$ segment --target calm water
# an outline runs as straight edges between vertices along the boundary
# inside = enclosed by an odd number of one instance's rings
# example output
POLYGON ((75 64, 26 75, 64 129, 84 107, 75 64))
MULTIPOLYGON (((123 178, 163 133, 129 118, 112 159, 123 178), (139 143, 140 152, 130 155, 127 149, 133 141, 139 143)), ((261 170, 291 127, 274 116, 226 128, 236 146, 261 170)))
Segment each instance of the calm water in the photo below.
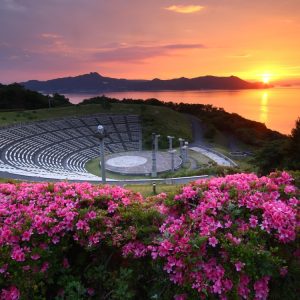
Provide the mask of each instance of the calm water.
MULTIPOLYGON (((222 107, 227 111, 237 113, 248 119, 255 120, 266 124, 267 127, 288 135, 295 124, 297 117, 300 117, 300 87, 290 87, 288 88, 276 88, 265 90, 251 90, 229 91, 169 91, 147 92, 124 92, 106 93, 105 96, 121 99, 126 98, 141 99, 156 98, 160 100, 176 102, 211 104, 217 107, 222 107)), ((79 103, 84 99, 96 96, 95 94, 68 94, 67 96, 73 104, 79 103)))

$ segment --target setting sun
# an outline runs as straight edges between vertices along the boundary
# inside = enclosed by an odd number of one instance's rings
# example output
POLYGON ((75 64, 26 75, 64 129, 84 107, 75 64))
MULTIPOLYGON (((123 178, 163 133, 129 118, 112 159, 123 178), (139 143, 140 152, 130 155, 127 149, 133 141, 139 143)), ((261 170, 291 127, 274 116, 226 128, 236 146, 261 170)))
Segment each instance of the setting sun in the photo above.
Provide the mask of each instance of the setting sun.
POLYGON ((263 83, 268 84, 270 81, 271 75, 267 73, 262 75, 262 79, 263 83))

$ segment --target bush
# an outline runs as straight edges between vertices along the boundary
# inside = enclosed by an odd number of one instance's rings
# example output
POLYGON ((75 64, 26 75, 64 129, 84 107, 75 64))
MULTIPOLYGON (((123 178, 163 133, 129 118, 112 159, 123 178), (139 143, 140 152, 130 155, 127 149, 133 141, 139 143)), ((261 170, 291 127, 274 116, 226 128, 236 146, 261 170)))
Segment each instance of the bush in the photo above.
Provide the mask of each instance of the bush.
POLYGON ((200 180, 182 188, 178 195, 170 197, 163 193, 144 200, 141 195, 119 187, 105 186, 96 186, 86 183, 77 184, 65 183, 0 183, 0 299, 173 299, 226 298, 248 298, 265 299, 269 293, 272 299, 296 299, 299 270, 299 251, 296 234, 299 192, 292 184, 292 179, 287 173, 275 174, 259 178, 252 174, 241 174, 207 180, 200 180))
MULTIPOLYGON (((278 174, 274 173, 267 177, 258 178, 252 174, 244 174, 230 175, 224 178, 216 178, 209 181, 201 180, 183 188, 181 193, 175 196, 174 201, 169 201, 169 207, 166 211, 167 218, 161 228, 162 235, 152 249, 152 256, 162 261, 171 281, 180 286, 197 290, 201 298, 216 297, 233 299, 244 298, 267 299, 270 287, 272 298, 291 299, 297 299, 299 290, 296 283, 299 278, 299 250, 296 240, 297 212, 296 208, 300 201, 295 198, 299 193, 291 183, 292 178, 286 173, 278 174), (275 290, 280 285, 281 290, 275 290)), ((183 299, 190 299, 189 295, 183 299)))

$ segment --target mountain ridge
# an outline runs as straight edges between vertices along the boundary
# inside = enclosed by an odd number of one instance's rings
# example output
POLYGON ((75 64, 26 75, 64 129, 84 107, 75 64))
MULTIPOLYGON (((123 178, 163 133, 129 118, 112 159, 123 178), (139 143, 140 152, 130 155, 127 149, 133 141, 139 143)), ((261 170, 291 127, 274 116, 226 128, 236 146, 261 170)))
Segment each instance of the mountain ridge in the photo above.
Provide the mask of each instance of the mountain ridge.
POLYGON ((183 77, 171 79, 163 79, 155 78, 151 80, 115 78, 103 76, 96 72, 89 72, 91 73, 78 75, 79 76, 57 78, 44 81, 32 80, 20 83, 25 87, 29 89, 46 93, 59 93, 102 92, 138 91, 171 90, 227 90, 250 89, 270 88, 271 85, 255 82, 248 82, 236 76, 221 77, 212 75, 200 76, 192 78, 183 77))

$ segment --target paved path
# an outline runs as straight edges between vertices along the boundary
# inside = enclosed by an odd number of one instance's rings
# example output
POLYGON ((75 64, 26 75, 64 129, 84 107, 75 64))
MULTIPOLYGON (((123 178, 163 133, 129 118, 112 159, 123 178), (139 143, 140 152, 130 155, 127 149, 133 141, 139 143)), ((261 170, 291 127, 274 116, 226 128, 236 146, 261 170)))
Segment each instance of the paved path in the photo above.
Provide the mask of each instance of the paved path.
POLYGON ((231 160, 231 159, 220 153, 219 153, 212 149, 208 148, 208 146, 203 136, 204 128, 203 130, 203 125, 199 119, 192 115, 187 114, 187 116, 190 121, 192 125, 193 138, 193 142, 189 144, 190 148, 189 149, 196 152, 200 153, 204 155, 215 162, 216 163, 221 166, 237 166, 237 164, 231 160))
POLYGON ((206 145, 206 142, 204 138, 204 131, 202 122, 196 117, 192 115, 188 114, 186 114, 186 115, 190 122, 192 126, 192 130, 193 140, 189 145, 191 146, 206 145))
POLYGON ((218 154, 215 153, 205 148, 197 147, 191 147, 190 150, 200 153, 204 155, 215 162, 216 163, 221 166, 234 166, 230 161, 224 158, 218 154))

